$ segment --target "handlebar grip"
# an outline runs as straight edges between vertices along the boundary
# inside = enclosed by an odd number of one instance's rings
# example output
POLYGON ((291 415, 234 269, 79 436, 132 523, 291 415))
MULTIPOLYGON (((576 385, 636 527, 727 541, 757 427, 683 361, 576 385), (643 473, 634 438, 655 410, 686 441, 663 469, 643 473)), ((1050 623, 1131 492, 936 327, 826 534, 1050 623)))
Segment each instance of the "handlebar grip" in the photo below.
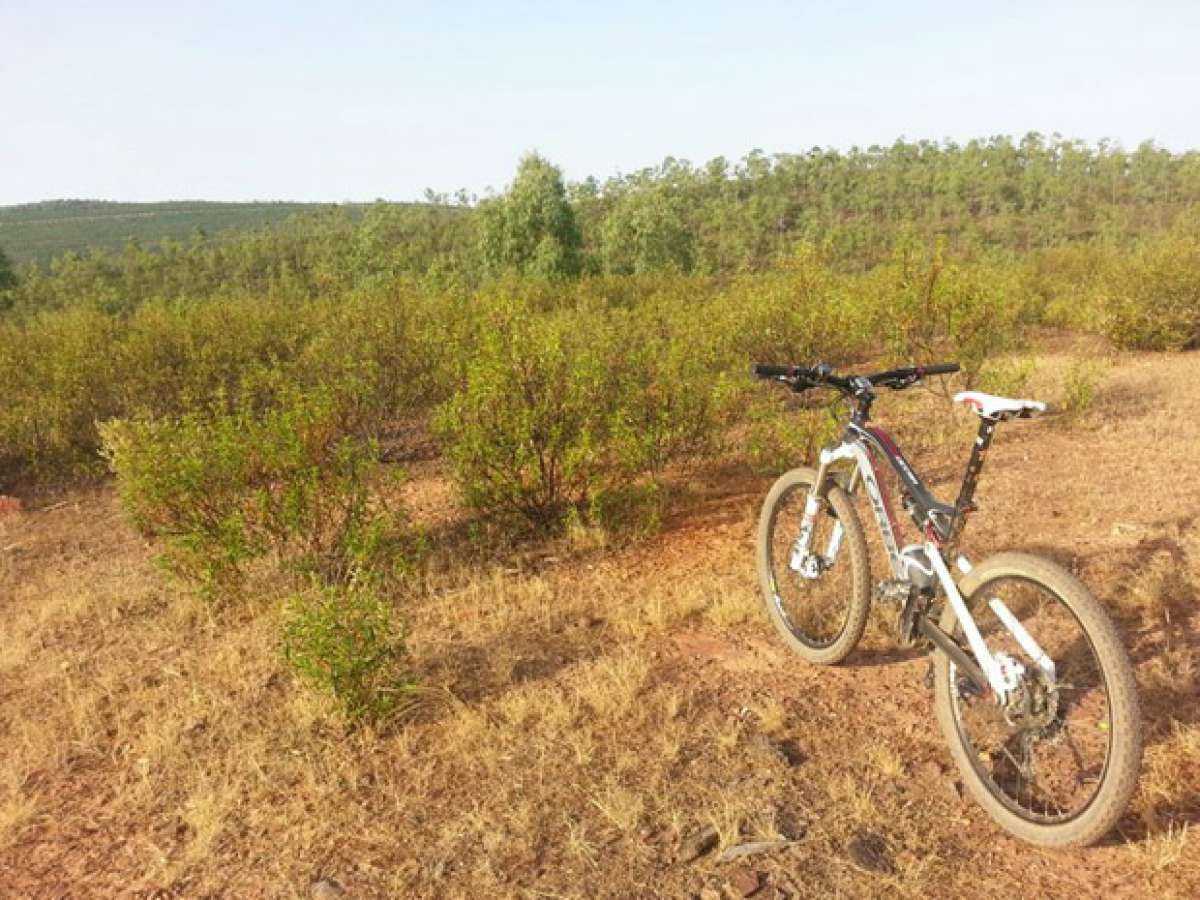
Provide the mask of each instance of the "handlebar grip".
POLYGON ((752 367, 752 375, 759 378, 768 378, 789 377, 799 373, 799 368, 792 366, 784 366, 761 363, 755 363, 752 367))
POLYGON ((951 374, 960 371, 960 365, 957 363, 943 363, 917 367, 922 375, 934 375, 951 374))

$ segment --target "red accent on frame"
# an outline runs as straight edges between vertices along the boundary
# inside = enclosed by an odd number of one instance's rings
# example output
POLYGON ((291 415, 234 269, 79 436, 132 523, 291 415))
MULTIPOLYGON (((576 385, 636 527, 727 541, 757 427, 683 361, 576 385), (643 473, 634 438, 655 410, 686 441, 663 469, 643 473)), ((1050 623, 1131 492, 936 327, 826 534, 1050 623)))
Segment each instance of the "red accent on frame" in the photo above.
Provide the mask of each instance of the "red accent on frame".
POLYGON ((936 547, 941 548, 943 544, 942 539, 937 534, 932 525, 927 524, 925 530, 927 539, 933 543, 936 547))
POLYGON ((902 456, 897 446, 889 434, 882 429, 874 426, 868 426, 865 430, 879 440, 887 449, 892 454, 898 456, 902 456))
MULTIPOLYGON (((880 475, 880 469, 875 463, 875 449, 868 446, 867 458, 875 480, 878 486, 881 499, 894 537, 898 542, 900 534, 885 484, 880 475)), ((877 429, 867 429, 874 434, 877 429)), ((886 437, 886 433, 878 432, 886 437)))

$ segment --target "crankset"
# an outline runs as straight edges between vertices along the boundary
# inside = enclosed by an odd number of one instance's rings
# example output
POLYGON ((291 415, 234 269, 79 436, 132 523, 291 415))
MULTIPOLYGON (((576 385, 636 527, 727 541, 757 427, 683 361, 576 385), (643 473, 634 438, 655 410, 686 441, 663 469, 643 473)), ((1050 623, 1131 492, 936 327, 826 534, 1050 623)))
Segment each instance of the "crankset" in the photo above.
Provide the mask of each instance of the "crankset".
POLYGON ((880 601, 898 607, 897 630, 899 644, 904 647, 911 646, 915 641, 918 619, 929 611, 933 599, 930 591, 921 588, 909 581, 900 579, 882 581, 877 587, 876 592, 880 601))

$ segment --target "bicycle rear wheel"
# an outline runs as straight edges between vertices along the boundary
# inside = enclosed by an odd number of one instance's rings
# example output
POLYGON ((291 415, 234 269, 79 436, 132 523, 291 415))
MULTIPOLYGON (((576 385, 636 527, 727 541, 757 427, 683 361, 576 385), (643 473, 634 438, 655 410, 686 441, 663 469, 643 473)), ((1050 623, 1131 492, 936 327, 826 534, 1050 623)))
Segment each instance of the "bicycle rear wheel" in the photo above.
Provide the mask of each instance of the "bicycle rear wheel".
MULTIPOLYGON (((1008 552, 984 561, 959 586, 990 651, 1019 674, 1017 687, 1003 708, 987 693, 981 695, 944 654, 935 654, 935 705, 938 721, 968 790, 996 822, 1020 838, 1044 846, 1084 846, 1098 841, 1119 821, 1134 790, 1141 759, 1141 725, 1132 666, 1109 616, 1087 589, 1065 570, 1041 558, 1008 552), (1040 658, 1017 633, 1022 627, 1045 654, 1040 658), (1004 621, 1012 616, 1020 624, 1014 629, 1004 621)), ((946 606, 940 624, 947 633, 962 635, 952 608, 946 606)))
POLYGON ((870 605, 868 551, 860 520, 849 497, 839 486, 831 485, 817 517, 809 545, 812 569, 805 573, 794 552, 805 504, 817 472, 809 468, 798 468, 782 475, 768 494, 761 513, 757 545, 757 563, 763 599, 772 622, 791 649, 810 662, 826 665, 843 661, 862 636, 870 605))

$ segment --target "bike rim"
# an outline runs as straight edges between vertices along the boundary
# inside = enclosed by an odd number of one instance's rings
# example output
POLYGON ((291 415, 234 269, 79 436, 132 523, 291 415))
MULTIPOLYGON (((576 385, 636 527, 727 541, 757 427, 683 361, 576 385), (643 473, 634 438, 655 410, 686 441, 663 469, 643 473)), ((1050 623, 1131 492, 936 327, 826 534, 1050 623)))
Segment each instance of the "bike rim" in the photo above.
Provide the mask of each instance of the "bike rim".
MULTIPOLYGON (((804 644, 815 649, 827 648, 837 642, 845 630, 848 621, 853 587, 847 535, 844 534, 831 566, 814 579, 803 578, 788 566, 809 490, 809 484, 796 484, 781 494, 773 510, 768 547, 772 600, 779 615, 791 633, 804 644)), ((810 549, 823 553, 828 549, 834 526, 840 521, 827 499, 816 518, 810 544, 810 549)))
POLYGON ((1007 577, 990 581, 975 592, 982 602, 973 604, 972 613, 992 653, 1005 653, 1027 668, 1015 709, 1003 710, 992 701, 963 690, 953 662, 948 663, 951 704, 959 739, 977 775, 993 796, 1015 815, 1038 824, 1061 824, 1079 817, 1091 806, 1102 787, 1109 768, 1113 744, 1113 707, 1111 693, 1097 650, 1076 614, 1051 588, 1028 579, 1007 577), (1034 637, 1055 664, 1054 679, 1048 678, 1001 624, 986 603, 997 596, 1034 637))

